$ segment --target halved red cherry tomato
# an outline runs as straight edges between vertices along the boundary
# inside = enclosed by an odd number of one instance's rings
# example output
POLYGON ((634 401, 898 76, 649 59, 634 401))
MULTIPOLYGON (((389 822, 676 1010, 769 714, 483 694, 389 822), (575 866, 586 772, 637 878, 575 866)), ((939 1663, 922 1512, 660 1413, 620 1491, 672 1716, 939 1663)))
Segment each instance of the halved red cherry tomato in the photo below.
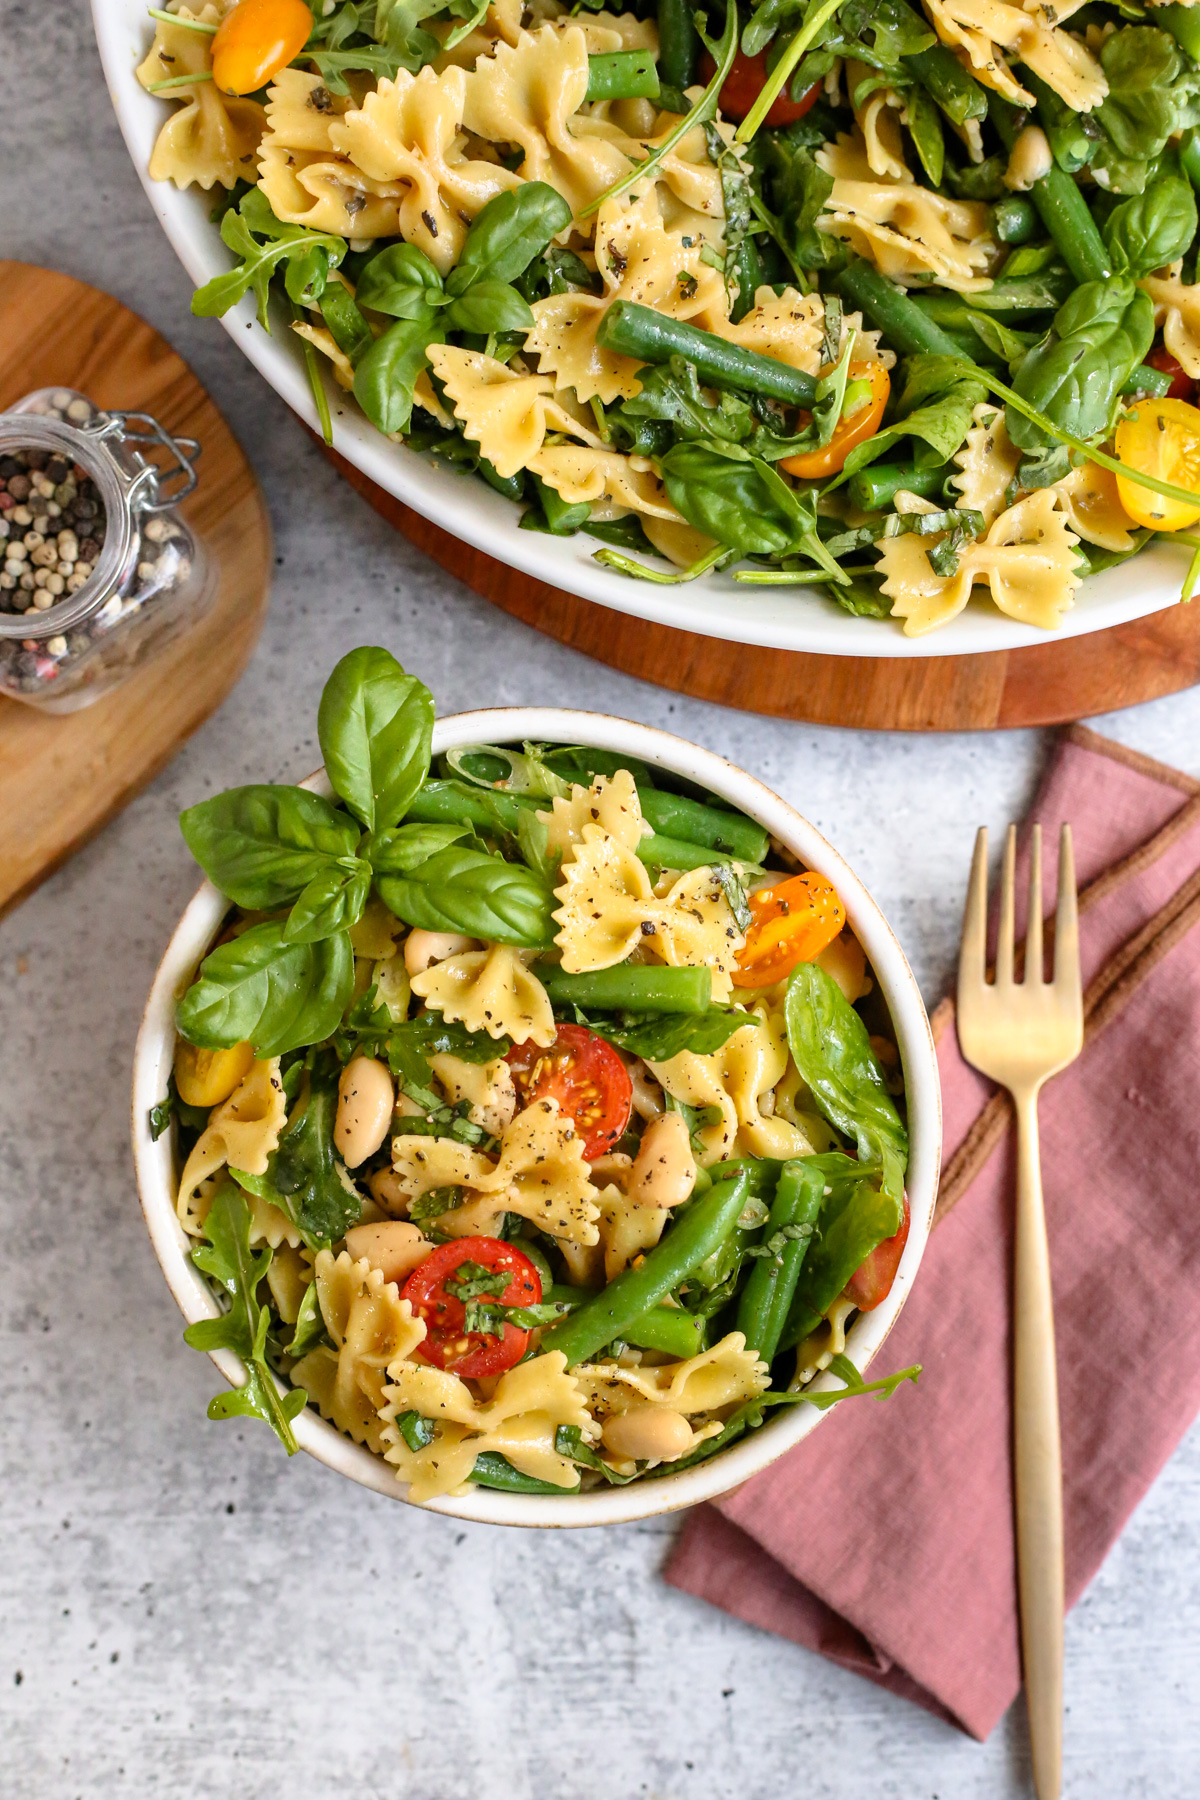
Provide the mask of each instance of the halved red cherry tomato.
POLYGON ((466 1264, 478 1265, 491 1274, 511 1274, 511 1282, 499 1293, 479 1294, 481 1300, 511 1307, 534 1305, 542 1300, 541 1278, 532 1262, 512 1244, 488 1236, 473 1236, 454 1240, 438 1247, 411 1273, 401 1293, 427 1327, 427 1334, 419 1348, 419 1355, 435 1366, 463 1377, 479 1378, 501 1373, 519 1362, 528 1346, 530 1331, 505 1321, 501 1335, 465 1330, 465 1299, 454 1287, 457 1272, 466 1264))
POLYGON ((1198 384, 1184 372, 1177 360, 1163 345, 1149 352, 1143 361, 1151 367, 1172 376, 1172 383, 1165 397, 1194 403, 1198 384))
MULTIPOLYGON (((767 80, 766 53, 762 52, 752 57, 739 50, 721 91, 719 103, 722 116, 740 123, 749 112, 767 80)), ((817 81, 798 102, 789 99, 786 87, 776 99, 767 113, 765 122, 768 127, 786 126, 804 116, 817 101, 823 82, 817 81)), ((715 72, 715 64, 706 51, 701 57, 699 79, 707 85, 715 72)))
POLYGON ((735 987, 750 988, 770 986, 784 978, 800 962, 811 961, 839 935, 845 923, 846 913, 836 890, 824 877, 812 871, 785 879, 750 895, 748 902, 753 918, 732 977, 735 987))
POLYGON ((608 1152, 627 1129, 632 1106, 632 1086, 629 1074, 616 1050, 602 1038, 578 1024, 560 1024, 554 1045, 545 1050, 531 1042, 514 1046, 507 1058, 522 1105, 544 1098, 556 1099, 562 1112, 572 1117, 577 1134, 583 1138, 583 1156, 590 1161, 608 1152))
POLYGON ((844 1290, 844 1296, 854 1301, 860 1311, 872 1311, 886 1298, 892 1287, 908 1236, 910 1224, 910 1209, 906 1194, 903 1201, 903 1216, 900 1228, 894 1236, 880 1243, 869 1254, 852 1277, 844 1290))
POLYGON ((313 13, 304 0, 240 0, 223 19, 212 40, 212 70, 215 86, 224 93, 241 96, 252 93, 265 86, 300 53, 312 31, 313 13))
POLYGON ((840 418, 829 443, 823 448, 781 459, 779 468, 804 479, 818 479, 841 471, 852 449, 875 434, 884 412, 890 391, 890 378, 886 369, 878 362, 850 361, 849 381, 861 380, 870 384, 870 395, 856 410, 840 418))

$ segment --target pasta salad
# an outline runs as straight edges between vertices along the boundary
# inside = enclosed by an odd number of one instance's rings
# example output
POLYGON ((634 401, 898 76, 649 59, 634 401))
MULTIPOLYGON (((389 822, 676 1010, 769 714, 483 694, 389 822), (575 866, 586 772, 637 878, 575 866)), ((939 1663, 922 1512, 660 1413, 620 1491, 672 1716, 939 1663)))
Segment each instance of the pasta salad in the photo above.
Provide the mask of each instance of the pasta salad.
POLYGON ((471 471, 523 507, 523 527, 602 539, 596 560, 633 578, 671 584, 730 567, 738 582, 823 590, 853 615, 896 618, 910 636, 936 630, 976 597, 1026 625, 1058 627, 1086 577, 1200 521, 1200 285, 1196 280, 1200 11, 1187 5, 970 0, 763 0, 694 10, 689 0, 639 0, 630 12, 550 0, 209 0, 197 10, 169 0, 138 77, 177 108, 160 130, 150 175, 225 192, 213 215, 236 262, 195 294, 194 311, 219 315, 253 291, 264 329, 275 290, 306 360, 318 412, 332 438, 325 370, 383 434, 471 471))
POLYGON ((892 1389, 916 1368, 867 1384, 843 1353, 847 1321, 888 1294, 908 1233, 903 1082, 889 1018, 835 890, 738 811, 637 760, 577 745, 468 746, 431 761, 432 696, 384 650, 363 647, 339 662, 322 694, 318 731, 332 793, 254 784, 192 806, 180 819, 188 847, 230 905, 217 938, 179 1002, 173 1076, 150 1129, 175 1131, 178 1219, 225 1310, 185 1332, 193 1348, 235 1350, 246 1380, 211 1403, 209 1417, 260 1416, 295 1450, 294 1420, 306 1405, 388 1462, 417 1503, 465 1492, 470 1482, 515 1493, 562 1494, 671 1473, 710 1458, 782 1408, 892 1389), (831 1366, 842 1386, 813 1393, 811 1378, 831 1366))

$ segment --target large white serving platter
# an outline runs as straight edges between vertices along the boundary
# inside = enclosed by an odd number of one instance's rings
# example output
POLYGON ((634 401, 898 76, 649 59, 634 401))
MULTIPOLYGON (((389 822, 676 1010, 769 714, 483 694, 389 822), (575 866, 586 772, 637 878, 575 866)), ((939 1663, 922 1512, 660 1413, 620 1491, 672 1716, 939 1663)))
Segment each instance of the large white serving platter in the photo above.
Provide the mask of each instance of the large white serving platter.
MULTIPOLYGON (((675 588, 636 581, 607 570, 591 559, 597 543, 583 534, 564 540, 518 529, 519 510, 478 480, 383 439, 333 383, 328 383, 337 449, 375 483, 444 529, 482 551, 546 583, 627 614, 726 640, 801 652, 860 657, 940 657, 1010 650, 1046 642, 1047 633, 1005 618, 988 602, 975 599, 957 619, 922 639, 905 638, 898 623, 850 617, 816 590, 755 588, 718 575, 675 588)), ((171 104, 146 93, 135 80, 135 66, 144 56, 152 27, 143 0, 92 0, 95 27, 110 93, 125 140, 155 213, 189 274, 198 286, 230 266, 230 256, 209 218, 213 195, 149 180, 147 170, 154 142, 171 104)), ((1183 551, 1159 543, 1130 562, 1087 580, 1058 635, 1068 637, 1102 630, 1163 609, 1177 600, 1186 563, 1183 551)), ((307 424, 318 427, 299 348, 285 329, 269 335, 257 324, 249 298, 225 316, 223 324, 256 368, 307 424)))

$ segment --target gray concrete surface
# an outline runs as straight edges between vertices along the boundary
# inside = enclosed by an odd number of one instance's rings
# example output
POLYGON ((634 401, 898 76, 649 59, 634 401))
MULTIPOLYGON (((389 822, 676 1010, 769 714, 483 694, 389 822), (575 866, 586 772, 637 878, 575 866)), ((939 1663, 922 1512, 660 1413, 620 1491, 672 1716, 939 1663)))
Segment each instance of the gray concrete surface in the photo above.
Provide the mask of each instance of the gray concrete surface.
MULTIPOLYGON (((0 1794, 20 1800, 402 1796, 420 1800, 737 1800, 870 1795, 895 1800, 983 1800, 1027 1792, 1027 1739, 1019 1706, 984 1748, 857 1679, 664 1587, 657 1573, 675 1527, 668 1521, 582 1534, 516 1534, 429 1517, 356 1489, 303 1457, 289 1466, 264 1430, 204 1421, 214 1372, 180 1341, 180 1322, 141 1227, 127 1144, 128 1071, 142 995, 195 876, 174 824, 180 806, 241 779, 292 778, 315 764, 314 707, 327 668, 353 642, 383 641, 429 682, 442 709, 520 700, 598 707, 666 726, 725 753, 776 785, 845 849, 899 929, 931 1002, 947 983, 973 828, 1021 814, 1047 749, 1041 734, 920 740, 771 723, 678 699, 610 673, 494 612, 400 542, 334 474, 217 326, 190 318, 188 281, 150 214, 111 115, 82 0, 6 0, 0 78, 5 177, 0 189, 3 253, 63 269, 112 291, 150 318, 191 361, 240 435, 264 483, 277 535, 276 593, 262 644, 240 688, 151 789, 0 928, 0 1313, 3 1558, 0 1562, 0 1794)), ((1192 1431, 1068 1624, 1066 1785, 1071 1800, 1186 1800, 1200 1792, 1200 1432, 1192 1431)), ((1122 740, 1200 773, 1200 693, 1096 722, 1122 740)))

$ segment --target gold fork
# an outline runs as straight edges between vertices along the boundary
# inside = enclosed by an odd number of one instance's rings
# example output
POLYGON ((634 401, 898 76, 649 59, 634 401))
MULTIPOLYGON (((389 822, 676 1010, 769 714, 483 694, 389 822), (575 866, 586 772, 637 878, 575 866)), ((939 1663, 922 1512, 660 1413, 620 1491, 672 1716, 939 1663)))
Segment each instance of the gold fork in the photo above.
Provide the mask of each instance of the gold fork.
POLYGON ((1063 1559, 1061 1463, 1052 1293, 1040 1167, 1037 1103, 1042 1083, 1071 1063, 1082 1048, 1083 1022, 1075 878, 1070 826, 1061 827, 1053 981, 1044 979, 1040 825, 1033 826, 1030 850, 1029 897, 1023 981, 1014 980, 1016 827, 1009 827, 1004 854, 994 983, 987 982, 987 831, 978 832, 966 904, 957 989, 957 1030, 965 1059, 1011 1093, 1018 1123, 1018 1163, 1014 1294, 1014 1450, 1018 1568, 1022 1647, 1035 1790, 1039 1800, 1060 1800, 1062 1747, 1063 1559))

